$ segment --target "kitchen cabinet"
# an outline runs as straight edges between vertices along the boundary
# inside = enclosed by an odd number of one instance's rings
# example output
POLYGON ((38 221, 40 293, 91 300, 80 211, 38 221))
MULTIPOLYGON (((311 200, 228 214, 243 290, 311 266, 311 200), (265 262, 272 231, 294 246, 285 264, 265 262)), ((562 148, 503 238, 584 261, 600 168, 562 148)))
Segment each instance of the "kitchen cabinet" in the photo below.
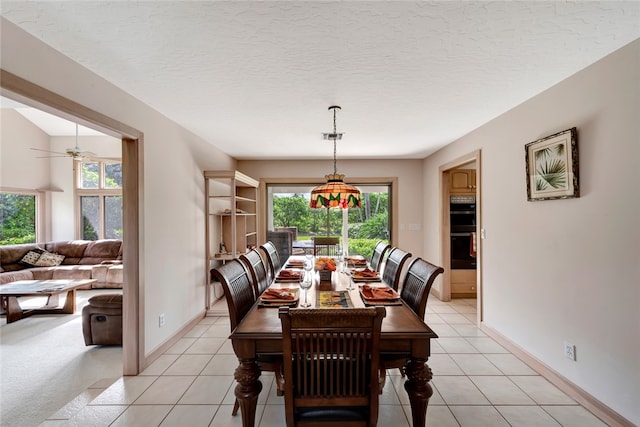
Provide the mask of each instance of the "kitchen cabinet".
POLYGON ((455 169, 450 171, 449 189, 450 193, 475 193, 476 189, 476 169, 455 169))
POLYGON ((450 282, 451 286, 451 298, 475 298, 477 295, 477 270, 465 269, 452 269, 450 282))

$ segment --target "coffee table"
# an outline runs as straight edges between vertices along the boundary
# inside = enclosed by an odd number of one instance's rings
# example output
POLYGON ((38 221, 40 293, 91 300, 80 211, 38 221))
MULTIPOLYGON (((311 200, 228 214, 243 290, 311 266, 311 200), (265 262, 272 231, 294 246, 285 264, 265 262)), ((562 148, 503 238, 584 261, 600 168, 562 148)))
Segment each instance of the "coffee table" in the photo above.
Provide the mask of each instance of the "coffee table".
POLYGON ((23 280, 0 286, 0 303, 6 313, 7 323, 11 323, 33 314, 74 314, 76 306, 75 292, 77 288, 91 284, 98 280, 92 279, 75 279, 73 280, 23 280), (18 297, 24 296, 48 296, 47 303, 42 307, 30 309, 24 309, 19 305, 18 297), (64 306, 59 307, 59 295, 65 292, 67 293, 64 306))

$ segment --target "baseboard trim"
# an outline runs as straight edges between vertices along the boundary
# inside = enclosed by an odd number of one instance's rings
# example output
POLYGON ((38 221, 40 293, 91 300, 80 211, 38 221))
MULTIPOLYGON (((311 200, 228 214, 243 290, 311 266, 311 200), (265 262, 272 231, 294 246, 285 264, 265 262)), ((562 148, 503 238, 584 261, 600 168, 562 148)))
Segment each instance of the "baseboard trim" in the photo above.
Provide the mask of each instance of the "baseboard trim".
POLYGON ((190 330, 196 325, 204 318, 206 314, 206 310, 203 310, 190 321, 186 325, 151 352, 145 356, 142 364, 143 368, 142 367, 141 372, 143 371, 163 354, 180 339, 190 330))
POLYGON ((553 384, 591 412, 601 420, 612 427, 634 427, 634 424, 597 399, 556 371, 548 366, 525 350, 497 331, 490 327, 480 323, 480 329, 485 333, 507 349, 543 377, 553 384))

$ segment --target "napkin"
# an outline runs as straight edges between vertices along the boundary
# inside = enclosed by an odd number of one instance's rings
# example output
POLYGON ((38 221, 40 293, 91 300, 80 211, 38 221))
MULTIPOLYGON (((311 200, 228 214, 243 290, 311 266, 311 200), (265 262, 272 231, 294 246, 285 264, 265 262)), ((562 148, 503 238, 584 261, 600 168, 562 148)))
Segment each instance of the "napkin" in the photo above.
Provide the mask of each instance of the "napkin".
POLYGON ((353 273, 353 277, 360 278, 378 278, 379 276, 378 272, 374 270, 371 270, 367 268, 364 268, 366 269, 355 271, 353 273))
POLYGON ((390 299, 397 299, 398 295, 392 288, 388 287, 373 287, 365 284, 362 288, 362 293, 366 298, 371 299, 381 300, 390 299))
POLYGON ((345 258, 348 263, 348 264, 356 266, 366 266, 367 264, 367 260, 361 257, 347 257, 345 258))
POLYGON ((290 290, 282 289, 269 288, 262 293, 261 298, 265 300, 294 300, 295 298, 294 294, 289 291, 290 290))
POLYGON ((277 277, 283 279, 297 279, 301 278, 301 273, 300 271, 296 271, 288 270, 284 269, 286 270, 282 270, 279 272, 277 277))

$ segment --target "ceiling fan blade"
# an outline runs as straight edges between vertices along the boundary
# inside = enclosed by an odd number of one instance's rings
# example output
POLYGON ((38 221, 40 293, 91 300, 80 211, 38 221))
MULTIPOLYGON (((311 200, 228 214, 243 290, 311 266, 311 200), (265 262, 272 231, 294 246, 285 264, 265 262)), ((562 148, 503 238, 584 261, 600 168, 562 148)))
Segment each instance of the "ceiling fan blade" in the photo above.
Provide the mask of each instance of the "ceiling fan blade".
POLYGON ((63 155, 58 155, 56 156, 38 156, 35 158, 66 158, 71 156, 63 155))
POLYGON ((32 150, 37 151, 41 151, 49 153, 64 155, 66 155, 66 153, 58 152, 47 150, 35 148, 29 148, 32 150))

